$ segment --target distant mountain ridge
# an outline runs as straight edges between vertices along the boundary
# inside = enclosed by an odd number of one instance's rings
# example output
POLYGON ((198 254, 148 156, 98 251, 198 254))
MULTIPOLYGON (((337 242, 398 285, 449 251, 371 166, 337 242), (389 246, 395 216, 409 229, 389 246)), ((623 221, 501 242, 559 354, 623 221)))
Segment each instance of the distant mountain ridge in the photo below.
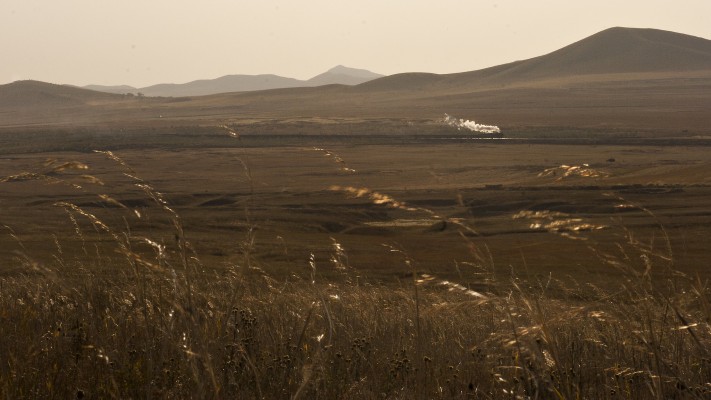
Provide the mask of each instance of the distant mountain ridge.
POLYGON ((356 85, 385 76, 363 69, 356 69, 339 65, 308 80, 302 80, 270 74, 250 75, 228 75, 214 79, 204 79, 181 84, 158 84, 140 88, 124 85, 113 86, 95 85, 87 85, 82 88, 103 92, 117 94, 134 93, 141 93, 147 96, 175 97, 182 96, 198 96, 232 92, 240 92, 301 87, 312 87, 331 84, 356 85))
MULTIPOLYGON (((482 121, 504 127, 568 127, 602 129, 622 129, 676 132, 700 132, 711 137, 711 40, 655 29, 610 28, 545 55, 479 70, 452 74, 406 73, 377 78, 354 86, 326 84, 331 77, 341 75, 346 67, 336 67, 324 76, 313 77, 311 84, 301 80, 300 86, 262 91, 244 91, 178 98, 126 96, 34 81, 22 81, 0 86, 0 126, 94 126, 142 124, 180 125, 194 119, 202 124, 218 124, 246 117, 269 120, 340 118, 366 119, 371 118, 432 120, 448 113, 457 117, 482 121)), ((279 77, 265 75, 254 78, 268 81, 279 77)))
POLYGON ((678 72, 701 70, 711 70, 711 40, 674 32, 651 29, 615 27, 604 30, 545 55, 478 70, 451 74, 417 73, 405 73, 383 76, 369 71, 339 66, 305 81, 273 75, 231 75, 211 80, 202 80, 181 84, 163 84, 140 88, 90 85, 84 88, 111 93, 140 92, 148 96, 189 96, 286 88, 311 87, 332 84, 356 86, 356 90, 361 92, 378 91, 416 91, 433 92, 452 91, 463 92, 545 80, 573 77, 614 74, 678 72))

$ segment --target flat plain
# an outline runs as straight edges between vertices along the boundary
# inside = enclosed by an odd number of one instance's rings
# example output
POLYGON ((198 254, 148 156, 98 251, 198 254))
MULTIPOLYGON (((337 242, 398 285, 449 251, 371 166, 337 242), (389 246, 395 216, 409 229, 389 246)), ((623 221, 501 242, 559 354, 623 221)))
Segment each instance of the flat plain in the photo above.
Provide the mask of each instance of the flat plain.
MULTIPOLYGON (((174 241, 170 216, 137 184, 136 177, 151 185, 182 218, 186 234, 204 265, 217 269, 244 265, 244 241, 251 240, 250 260, 281 279, 292 274, 309 274, 311 253, 326 274, 333 272, 328 260, 335 240, 348 252, 350 265, 369 278, 390 281, 412 273, 388 248, 396 245, 417 261, 417 271, 450 279, 462 273, 468 283, 476 284, 476 275, 466 276, 471 267, 456 267, 457 263, 472 264, 471 245, 490 249, 492 265, 503 275, 551 275, 587 281, 615 276, 614 267, 603 267, 600 251, 623 255, 614 247, 637 239, 653 252, 667 253, 671 244, 675 267, 687 273, 708 275, 704 264, 711 215, 708 147, 687 145, 655 146, 540 144, 504 140, 466 139, 456 132, 452 138, 409 144, 332 144, 324 149, 311 139, 297 145, 220 148, 125 149, 114 152, 126 165, 119 164, 102 153, 58 152, 1 156, 0 167, 3 176, 51 172, 48 179, 20 179, 0 185, 3 223, 11 227, 27 249, 47 261, 58 255, 52 235, 58 236, 65 258, 89 245, 109 255, 114 244, 106 232, 94 232, 89 220, 79 221, 84 235, 78 236, 60 202, 74 203, 120 230, 128 223, 133 234, 170 244, 174 241), (88 169, 55 168, 73 162, 80 162, 88 169), (98 197, 104 194, 126 206, 125 210, 98 197), (404 205, 378 200, 371 193, 383 194, 404 205), (591 173, 575 173, 575 165, 591 173), (97 178, 101 185, 88 179, 87 175, 97 178), (545 228, 556 220, 560 225, 545 228)), ((18 249, 16 239, 5 233, 2 237, 2 256, 8 258, 18 249)))
POLYGON ((706 141, 689 138, 615 140, 595 138, 554 139, 482 139, 461 134, 379 137, 232 137, 224 128, 214 140, 230 144, 212 147, 212 139, 195 145, 189 132, 167 147, 165 133, 141 137, 148 149, 107 141, 114 150, 87 151, 95 139, 74 142, 46 141, 44 151, 8 151, 0 157, 0 259, 2 355, 10 362, 0 368, 0 388, 11 397, 69 396, 189 398, 255 397, 262 398, 508 398, 512 393, 532 397, 642 399, 660 395, 705 398, 711 373, 704 360, 711 333, 705 327, 709 253, 708 238, 711 233, 711 175, 706 141), (79 142, 79 151, 55 150, 79 142))

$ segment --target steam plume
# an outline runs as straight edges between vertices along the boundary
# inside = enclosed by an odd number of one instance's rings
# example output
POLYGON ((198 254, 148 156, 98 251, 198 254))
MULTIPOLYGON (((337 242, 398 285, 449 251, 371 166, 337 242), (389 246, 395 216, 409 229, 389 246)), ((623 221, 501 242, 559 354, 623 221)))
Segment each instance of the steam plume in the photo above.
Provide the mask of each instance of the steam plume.
POLYGON ((466 120, 462 119, 458 119, 447 114, 445 114, 444 123, 450 126, 456 127, 458 129, 465 128, 474 131, 484 133, 501 133, 500 127, 493 125, 489 125, 479 124, 474 121, 466 120))

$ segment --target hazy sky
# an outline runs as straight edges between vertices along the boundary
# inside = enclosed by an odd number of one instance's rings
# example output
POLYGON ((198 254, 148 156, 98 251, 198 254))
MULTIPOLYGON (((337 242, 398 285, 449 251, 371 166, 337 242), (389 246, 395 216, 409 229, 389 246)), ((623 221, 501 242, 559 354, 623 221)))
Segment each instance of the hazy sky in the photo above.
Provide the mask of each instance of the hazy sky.
POLYGON ((415 71, 443 73, 473 70, 545 54, 611 26, 651 27, 711 38, 711 0, 607 0, 585 1, 557 0, 444 0, 430 1, 408 0, 282 0, 111 0, 0 0, 0 84, 24 78, 81 85, 93 83, 141 86, 165 82, 179 83, 231 74, 271 73, 303 79, 309 78, 339 64, 386 74, 415 71))

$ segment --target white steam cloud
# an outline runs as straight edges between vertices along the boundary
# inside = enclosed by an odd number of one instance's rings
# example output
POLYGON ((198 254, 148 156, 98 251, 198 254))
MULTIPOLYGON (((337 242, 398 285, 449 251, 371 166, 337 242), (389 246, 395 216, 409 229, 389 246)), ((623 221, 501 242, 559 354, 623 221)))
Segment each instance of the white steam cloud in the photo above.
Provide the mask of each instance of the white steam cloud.
POLYGON ((501 133, 500 127, 493 125, 489 125, 479 124, 474 121, 459 119, 451 116, 445 113, 444 123, 450 126, 456 127, 458 129, 465 128, 474 131, 484 133, 501 133))

